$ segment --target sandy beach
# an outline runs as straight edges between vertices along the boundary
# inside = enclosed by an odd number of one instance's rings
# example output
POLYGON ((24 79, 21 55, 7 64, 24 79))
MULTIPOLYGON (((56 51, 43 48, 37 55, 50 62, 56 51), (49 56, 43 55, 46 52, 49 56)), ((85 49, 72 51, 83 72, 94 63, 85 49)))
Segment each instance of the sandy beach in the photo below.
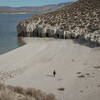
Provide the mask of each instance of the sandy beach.
POLYGON ((19 86, 26 88, 30 87, 40 89, 48 93, 54 93, 57 97, 60 100, 99 100, 100 98, 100 94, 99 96, 100 90, 100 48, 90 48, 86 46, 75 43, 71 40, 56 39, 52 39, 42 38, 43 39, 37 38, 25 38, 24 40, 27 44, 23 46, 9 52, 2 55, 0 55, 0 81, 8 85, 19 86), (54 78, 52 73, 53 73, 54 68, 56 71, 56 77, 54 78))

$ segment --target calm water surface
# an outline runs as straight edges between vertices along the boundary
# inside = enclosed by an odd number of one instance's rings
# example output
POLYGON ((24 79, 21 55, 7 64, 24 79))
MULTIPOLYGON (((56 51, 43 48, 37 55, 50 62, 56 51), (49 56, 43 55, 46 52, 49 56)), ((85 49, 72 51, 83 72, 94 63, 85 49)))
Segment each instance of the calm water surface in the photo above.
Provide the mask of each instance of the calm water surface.
POLYGON ((23 43, 19 38, 18 40, 16 26, 19 22, 20 21, 21 21, 28 18, 32 17, 34 14, 0 14, 0 54, 3 53, 7 52, 18 47, 23 45, 23 43))

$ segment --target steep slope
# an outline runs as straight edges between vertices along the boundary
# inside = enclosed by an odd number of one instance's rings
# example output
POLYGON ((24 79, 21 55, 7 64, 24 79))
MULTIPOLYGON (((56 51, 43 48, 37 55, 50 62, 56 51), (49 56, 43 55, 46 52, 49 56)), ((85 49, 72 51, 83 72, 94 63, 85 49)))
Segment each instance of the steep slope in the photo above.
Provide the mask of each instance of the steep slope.
POLYGON ((23 21, 18 24, 17 29, 19 34, 17 35, 22 36, 40 36, 44 37, 45 36, 50 37, 67 38, 83 39, 89 41, 99 44, 98 43, 100 44, 100 0, 80 0, 78 1, 60 9, 56 11, 45 14, 33 16, 31 19, 28 19, 23 21))

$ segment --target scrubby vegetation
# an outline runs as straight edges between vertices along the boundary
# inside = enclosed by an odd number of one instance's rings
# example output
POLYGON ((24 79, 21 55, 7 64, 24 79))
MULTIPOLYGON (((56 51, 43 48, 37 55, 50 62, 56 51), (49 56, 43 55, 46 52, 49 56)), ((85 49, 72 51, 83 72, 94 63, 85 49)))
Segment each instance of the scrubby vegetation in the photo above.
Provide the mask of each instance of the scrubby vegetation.
POLYGON ((37 15, 36 15, 29 19, 27 19, 21 22, 17 25, 18 36, 29 37, 51 37, 65 39, 74 39, 79 40, 77 41, 81 43, 84 42, 88 43, 88 46, 91 46, 92 43, 95 46, 99 46, 100 44, 100 0, 77 0, 77 1, 62 8, 56 11, 50 12, 45 14, 37 15), (81 41, 83 42, 80 42, 81 41))
POLYGON ((53 94, 45 94, 47 93, 40 91, 42 90, 37 90, 33 88, 24 89, 21 87, 8 86, 1 84, 0 85, 0 100, 57 100, 53 94))
POLYGON ((86 28, 90 30, 90 31, 94 31, 94 30, 99 28, 100 16, 100 0, 78 0, 77 2, 73 3, 62 8, 56 11, 45 14, 39 15, 34 16, 30 19, 25 20, 23 23, 29 23, 33 21, 34 22, 40 21, 38 20, 41 19, 40 23, 38 24, 46 23, 44 24, 48 24, 52 26, 58 26, 62 29, 66 30, 75 29, 75 27, 86 28))

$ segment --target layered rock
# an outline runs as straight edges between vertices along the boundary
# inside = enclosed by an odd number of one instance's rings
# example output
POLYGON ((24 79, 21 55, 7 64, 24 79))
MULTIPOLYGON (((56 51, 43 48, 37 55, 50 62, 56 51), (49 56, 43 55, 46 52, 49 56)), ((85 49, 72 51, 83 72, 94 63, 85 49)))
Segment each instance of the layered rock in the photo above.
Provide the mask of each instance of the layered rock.
POLYGON ((83 39, 92 42, 100 44, 100 0, 80 0, 78 1, 73 3, 56 11, 52 12, 46 14, 36 15, 29 19, 23 21, 18 24, 17 28, 18 32, 18 36, 27 36, 32 37, 36 36, 43 37, 50 37, 61 38, 68 39, 66 38, 83 39))

